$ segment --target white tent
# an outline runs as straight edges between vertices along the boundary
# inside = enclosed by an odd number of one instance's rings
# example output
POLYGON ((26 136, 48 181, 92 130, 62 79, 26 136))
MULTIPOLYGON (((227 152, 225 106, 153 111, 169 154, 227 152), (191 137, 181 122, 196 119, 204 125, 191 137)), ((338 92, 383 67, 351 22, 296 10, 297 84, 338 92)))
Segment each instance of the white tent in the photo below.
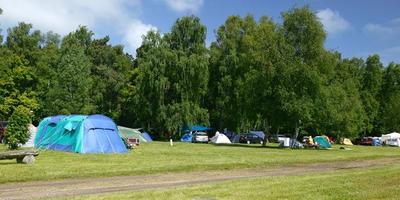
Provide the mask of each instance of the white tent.
POLYGON ((382 143, 393 146, 400 146, 400 133, 394 132, 389 134, 383 135, 382 135, 381 139, 382 143))
POLYGON ((29 124, 28 129, 28 133, 29 131, 30 136, 29 140, 23 145, 21 146, 24 147, 34 147, 34 140, 38 129, 33 124, 29 124))
POLYGON ((211 142, 217 144, 231 144, 231 142, 228 137, 223 134, 221 134, 217 131, 214 137, 211 138, 211 142))

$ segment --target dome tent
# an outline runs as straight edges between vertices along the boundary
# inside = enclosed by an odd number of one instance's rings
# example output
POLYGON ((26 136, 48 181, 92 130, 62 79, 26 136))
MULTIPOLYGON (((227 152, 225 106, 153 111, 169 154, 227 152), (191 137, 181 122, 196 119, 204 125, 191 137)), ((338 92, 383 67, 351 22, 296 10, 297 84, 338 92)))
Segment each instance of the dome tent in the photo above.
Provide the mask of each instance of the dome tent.
POLYGON ((331 148, 332 147, 329 141, 326 136, 317 136, 313 138, 314 142, 318 144, 320 148, 327 149, 331 148))
POLYGON ((125 146, 118 132, 117 126, 115 124, 111 119, 103 115, 72 115, 68 116, 58 115, 60 116, 48 117, 40 122, 34 143, 36 148, 41 149, 48 149, 62 151, 81 153, 124 153, 128 151, 125 146))
POLYGON ((231 142, 227 136, 223 134, 222 134, 217 131, 214 137, 211 138, 211 142, 217 144, 231 144, 231 142))

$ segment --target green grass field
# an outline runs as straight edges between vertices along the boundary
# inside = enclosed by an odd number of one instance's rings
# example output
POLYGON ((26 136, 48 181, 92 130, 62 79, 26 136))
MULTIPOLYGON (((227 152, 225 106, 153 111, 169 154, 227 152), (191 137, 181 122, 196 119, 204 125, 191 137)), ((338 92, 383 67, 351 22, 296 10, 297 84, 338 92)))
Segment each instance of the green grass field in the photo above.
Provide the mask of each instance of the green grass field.
POLYGON ((139 192, 133 192, 116 193, 76 197, 71 199, 87 199, 91 200, 116 199, 207 199, 237 199, 241 200, 246 199, 258 200, 271 199, 317 199, 321 200, 328 199, 336 199, 340 200, 349 199, 355 200, 374 199, 399 199, 400 191, 400 163, 396 163, 390 166, 366 169, 361 169, 343 170, 325 173, 320 173, 297 176, 292 176, 274 177, 222 182, 221 183, 187 187, 181 187, 173 189, 153 190, 147 190, 139 192))
MULTIPOLYGON (((0 183, 40 180, 49 180, 71 178, 116 176, 123 175, 138 175, 168 172, 177 172, 207 170, 217 170, 240 168, 245 168, 268 167, 304 163, 323 162, 344 160, 371 159, 379 157, 396 157, 400 156, 400 148, 380 147, 352 146, 350 151, 340 150, 336 144, 332 150, 314 150, 306 149, 296 150, 275 148, 277 145, 271 145, 266 148, 261 148, 260 145, 249 145, 217 146, 210 144, 201 144, 175 143, 175 146, 171 147, 165 142, 142 143, 140 147, 127 154, 107 154, 101 155, 68 153, 64 152, 48 151, 41 151, 34 165, 30 165, 16 164, 16 160, 0 160, 0 183)), ((0 146, 0 151, 6 151, 5 146, 0 146)))

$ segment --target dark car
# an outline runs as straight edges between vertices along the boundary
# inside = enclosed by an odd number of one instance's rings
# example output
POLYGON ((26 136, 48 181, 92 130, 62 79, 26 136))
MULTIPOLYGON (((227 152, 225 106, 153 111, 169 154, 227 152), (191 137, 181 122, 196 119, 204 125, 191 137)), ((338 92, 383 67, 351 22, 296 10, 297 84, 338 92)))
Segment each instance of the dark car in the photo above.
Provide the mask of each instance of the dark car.
POLYGON ((239 137, 239 143, 247 143, 247 139, 245 135, 241 135, 237 136, 239 137))
POLYGON ((244 135, 245 141, 245 143, 258 144, 260 144, 263 140, 264 139, 259 136, 255 134, 246 134, 244 135))
POLYGON ((8 122, 4 121, 0 121, 0 143, 3 143, 4 134, 5 134, 7 127, 8 122))
POLYGON ((361 145, 372 145, 373 139, 373 137, 365 137, 361 138, 361 139, 359 143, 361 145))

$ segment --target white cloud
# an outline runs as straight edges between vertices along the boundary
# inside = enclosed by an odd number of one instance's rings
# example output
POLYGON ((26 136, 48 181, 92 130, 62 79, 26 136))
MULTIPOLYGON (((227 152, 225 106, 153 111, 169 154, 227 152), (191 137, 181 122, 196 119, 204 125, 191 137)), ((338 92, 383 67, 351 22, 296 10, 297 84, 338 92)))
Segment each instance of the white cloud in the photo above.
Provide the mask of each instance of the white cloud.
POLYGON ((370 23, 369 23, 364 26, 364 31, 369 34, 376 36, 381 39, 391 39, 396 37, 400 37, 400 18, 396 18, 382 24, 370 23))
POLYGON ((87 26, 96 33, 100 30, 107 34, 114 33, 123 38, 130 38, 126 40, 129 52, 134 54, 135 49, 141 41, 141 35, 137 33, 142 31, 144 27, 154 27, 151 25, 147 25, 140 21, 136 13, 140 13, 141 9, 140 0, 108 0, 106 1, 92 0, 6 0, 0 0, 0 6, 3 10, 3 14, 0 17, 0 23, 2 27, 10 27, 14 26, 19 22, 23 22, 32 23, 34 28, 46 32, 51 30, 62 35, 65 35, 74 30, 80 25, 87 26), (136 25, 139 27, 134 27, 136 25))
POLYGON ((349 22, 340 15, 338 11, 334 11, 328 8, 326 9, 320 10, 317 12, 317 16, 320 20, 328 34, 330 34, 334 35, 339 33, 344 32, 351 28, 351 26, 349 22))
POLYGON ((129 52, 131 52, 134 54, 135 54, 135 50, 139 47, 140 47, 142 40, 142 36, 146 34, 148 31, 152 30, 157 31, 157 29, 156 27, 149 24, 145 24, 138 20, 133 20, 128 26, 126 32, 124 36, 124 40, 130 45, 126 48, 128 48, 129 52))
POLYGON ((197 12, 203 4, 203 0, 162 0, 173 10, 179 12, 197 12))

